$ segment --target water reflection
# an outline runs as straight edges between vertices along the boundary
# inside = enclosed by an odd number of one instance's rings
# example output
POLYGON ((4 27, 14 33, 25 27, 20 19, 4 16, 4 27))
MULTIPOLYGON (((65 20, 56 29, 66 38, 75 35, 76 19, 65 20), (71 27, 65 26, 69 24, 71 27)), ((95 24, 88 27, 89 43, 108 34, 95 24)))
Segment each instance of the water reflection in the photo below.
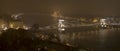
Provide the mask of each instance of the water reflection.
MULTIPOLYGON (((108 50, 108 46, 113 46, 109 44, 113 44, 111 42, 115 41, 113 42, 117 43, 115 42, 119 40, 115 40, 117 39, 115 38, 117 33, 118 35, 120 32, 119 33, 120 30, 117 28, 113 29, 103 29, 91 31, 84 31, 69 33, 64 33, 59 35, 60 37, 61 43, 65 44, 69 44, 70 45, 79 47, 86 48, 94 49, 96 51, 107 51, 108 50)), ((115 46, 114 43, 113 45, 115 46)))
POLYGON ((108 29, 102 29, 101 31, 100 29, 99 36, 99 43, 100 43, 98 47, 99 49, 97 50, 101 51, 100 50, 102 51, 106 49, 106 48, 105 44, 108 33, 109 32, 108 29))

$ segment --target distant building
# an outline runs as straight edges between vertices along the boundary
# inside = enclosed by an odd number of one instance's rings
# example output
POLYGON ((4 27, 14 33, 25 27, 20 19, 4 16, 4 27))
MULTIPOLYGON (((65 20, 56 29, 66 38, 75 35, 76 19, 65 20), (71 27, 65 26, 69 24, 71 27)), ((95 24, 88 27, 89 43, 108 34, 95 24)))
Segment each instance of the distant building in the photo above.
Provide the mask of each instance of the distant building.
POLYGON ((10 28, 18 29, 19 28, 28 29, 27 25, 22 21, 19 19, 14 19, 14 17, 9 15, 4 15, 0 17, 0 30, 4 30, 10 28))

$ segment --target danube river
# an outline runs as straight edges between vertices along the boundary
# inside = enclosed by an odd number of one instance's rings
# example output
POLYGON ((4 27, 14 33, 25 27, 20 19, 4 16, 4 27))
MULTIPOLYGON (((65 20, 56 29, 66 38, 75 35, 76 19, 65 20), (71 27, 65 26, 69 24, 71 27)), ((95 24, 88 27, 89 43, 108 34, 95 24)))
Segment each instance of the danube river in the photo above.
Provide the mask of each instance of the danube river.
POLYGON ((71 46, 80 47, 78 48, 85 49, 89 49, 93 51, 120 51, 120 28, 113 28, 109 29, 102 29, 90 31, 86 31, 72 32, 69 33, 69 32, 59 34, 59 36, 61 43, 71 46))

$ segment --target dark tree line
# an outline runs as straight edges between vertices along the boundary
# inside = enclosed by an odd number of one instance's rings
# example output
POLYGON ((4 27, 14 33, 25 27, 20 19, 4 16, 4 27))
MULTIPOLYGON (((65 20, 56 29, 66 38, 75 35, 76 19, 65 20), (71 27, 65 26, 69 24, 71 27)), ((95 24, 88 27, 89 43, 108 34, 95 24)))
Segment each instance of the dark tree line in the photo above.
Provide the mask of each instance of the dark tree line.
POLYGON ((29 50, 27 51, 34 49, 32 48, 37 48, 35 47, 37 44, 36 40, 37 41, 38 41, 37 38, 35 38, 33 34, 29 33, 29 31, 22 29, 17 29, 19 30, 13 29, 9 29, 5 31, 0 35, 0 51, 15 51, 22 50, 20 51, 25 50, 29 50))
POLYGON ((57 51, 64 51, 68 50, 69 51, 73 51, 72 47, 69 47, 65 45, 63 45, 59 43, 52 42, 48 40, 40 40, 39 38, 35 37, 36 36, 29 31, 30 30, 18 29, 18 30, 10 28, 10 29, 7 30, 2 32, 2 34, 0 36, 0 51, 54 51, 52 50, 57 51))

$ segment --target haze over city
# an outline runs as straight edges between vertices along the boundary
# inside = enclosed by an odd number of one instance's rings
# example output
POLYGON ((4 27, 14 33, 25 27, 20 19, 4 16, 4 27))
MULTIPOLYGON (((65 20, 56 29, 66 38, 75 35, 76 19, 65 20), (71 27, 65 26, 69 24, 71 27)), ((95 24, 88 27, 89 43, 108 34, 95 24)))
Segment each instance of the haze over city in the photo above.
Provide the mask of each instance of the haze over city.
POLYGON ((47 24, 48 23, 52 23, 53 21, 52 22, 52 17, 49 15, 52 14, 54 11, 59 10, 60 10, 61 14, 65 16, 75 17, 86 16, 90 16, 88 17, 95 16, 119 16, 120 14, 120 6, 119 6, 120 4, 118 0, 73 0, 75 1, 71 0, 33 0, 35 1, 31 0, 1 0, 0 3, 0 13, 3 14, 11 14, 20 13, 24 13, 23 17, 24 17, 25 22, 27 22, 27 23, 31 21, 31 23, 38 22, 36 23, 41 23, 41 25, 43 21, 44 22, 47 24), (34 22, 32 21, 30 20, 34 20, 34 22))
POLYGON ((119 41, 120 33, 120 0, 0 0, 0 51, 120 51, 120 39, 119 41))

